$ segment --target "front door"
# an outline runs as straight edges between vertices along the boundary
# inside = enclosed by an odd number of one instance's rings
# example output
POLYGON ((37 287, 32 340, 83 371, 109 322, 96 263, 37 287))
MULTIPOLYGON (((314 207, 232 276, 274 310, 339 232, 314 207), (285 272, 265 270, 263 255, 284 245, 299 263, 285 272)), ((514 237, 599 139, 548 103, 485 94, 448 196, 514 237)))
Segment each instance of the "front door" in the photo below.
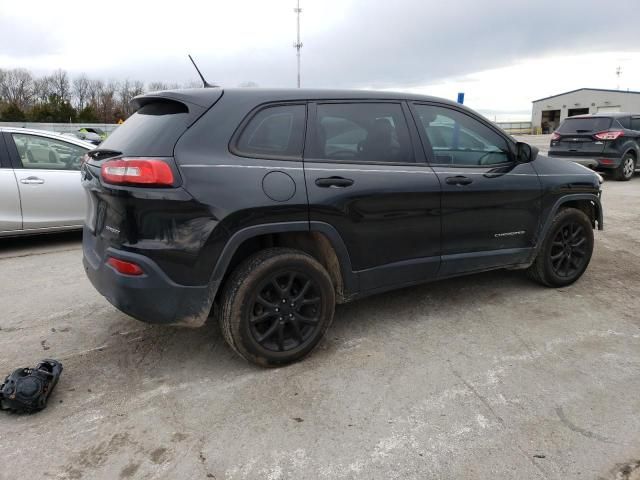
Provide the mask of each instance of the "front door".
POLYGON ((531 253, 538 229, 541 206, 541 184, 532 164, 515 162, 515 143, 487 122, 461 109, 435 104, 413 104, 413 110, 432 166, 442 185, 442 258, 441 276, 448 276, 525 262, 531 253))
POLYGON ((400 102, 344 102, 311 103, 304 163, 311 222, 322 222, 333 226, 341 236, 348 250, 353 270, 357 272, 361 291, 370 291, 395 285, 412 283, 435 277, 440 262, 440 219, 438 215, 440 204, 440 188, 438 180, 432 169, 425 163, 415 129, 411 132, 407 119, 410 114, 407 107, 400 102))
POLYGON ((86 197, 81 185, 79 170, 82 158, 88 149, 57 139, 28 133, 11 133, 5 137, 9 143, 9 152, 13 154, 13 160, 22 206, 23 229, 34 229, 82 225, 85 214, 86 197))

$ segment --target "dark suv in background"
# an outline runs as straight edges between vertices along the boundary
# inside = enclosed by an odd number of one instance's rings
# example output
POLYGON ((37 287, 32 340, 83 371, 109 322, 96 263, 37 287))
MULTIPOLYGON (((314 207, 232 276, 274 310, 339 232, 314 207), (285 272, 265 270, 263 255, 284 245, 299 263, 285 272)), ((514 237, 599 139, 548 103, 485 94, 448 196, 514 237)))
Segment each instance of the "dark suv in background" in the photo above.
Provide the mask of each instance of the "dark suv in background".
POLYGON ((613 173, 617 180, 630 180, 633 176, 636 169, 640 151, 640 114, 618 113, 608 114, 582 115, 567 118, 552 135, 548 155, 574 161, 595 170, 613 173))
POLYGON ((262 365, 281 365, 302 358, 315 347, 331 323, 336 304, 384 291, 429 281, 500 268, 526 269, 532 278, 549 287, 565 286, 577 280, 587 268, 593 248, 593 227, 602 228, 599 176, 580 166, 539 156, 536 149, 513 139, 484 118, 456 103, 431 97, 364 91, 198 89, 152 93, 135 99, 136 112, 88 156, 81 173, 89 204, 83 240, 85 270, 94 286, 117 308, 144 322, 202 326, 214 305, 227 343, 244 358, 262 365))

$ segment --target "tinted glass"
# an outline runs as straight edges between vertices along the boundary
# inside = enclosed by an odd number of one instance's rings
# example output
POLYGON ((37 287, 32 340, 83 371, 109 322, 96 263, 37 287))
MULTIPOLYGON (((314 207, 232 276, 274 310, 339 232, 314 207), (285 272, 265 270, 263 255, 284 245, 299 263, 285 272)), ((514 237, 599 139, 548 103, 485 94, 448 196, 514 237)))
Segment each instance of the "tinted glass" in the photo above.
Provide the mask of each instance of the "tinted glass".
POLYGON ((629 127, 633 130, 640 131, 640 117, 632 117, 631 122, 631 127, 629 127))
POLYGON ((311 156, 315 159, 322 159, 340 161, 404 163, 414 161, 413 153, 406 121, 400 104, 354 103, 346 104, 318 104, 317 115, 314 125, 313 147, 311 156))
POLYGON ((174 147, 178 139, 187 129, 189 116, 187 106, 179 102, 169 101, 159 101, 145 105, 138 110, 121 125, 101 144, 99 148, 119 151, 128 155, 139 156, 172 156, 174 147))
POLYGON ((29 169, 68 170, 79 170, 82 158, 88 150, 88 149, 69 143, 62 141, 40 136, 25 134, 12 134, 22 166, 29 169))
POLYGON ((612 121, 611 117, 593 117, 589 118, 570 118, 565 120, 557 130, 559 133, 566 134, 571 134, 588 133, 602 131, 610 128, 612 121))
POLYGON ((511 156, 507 142, 503 137, 493 130, 470 116, 452 109, 437 106, 415 105, 419 121, 431 145, 433 152, 433 164, 449 164, 473 166, 490 165, 505 163, 511 161, 511 156))
POLYGON ((301 158, 304 139, 305 115, 306 109, 305 105, 286 105, 269 107, 259 111, 250 121, 243 130, 236 145, 238 153, 256 156, 294 158, 301 158))
POLYGON ((616 119, 620 126, 626 129, 630 129, 631 127, 631 121, 630 117, 620 117, 616 119))

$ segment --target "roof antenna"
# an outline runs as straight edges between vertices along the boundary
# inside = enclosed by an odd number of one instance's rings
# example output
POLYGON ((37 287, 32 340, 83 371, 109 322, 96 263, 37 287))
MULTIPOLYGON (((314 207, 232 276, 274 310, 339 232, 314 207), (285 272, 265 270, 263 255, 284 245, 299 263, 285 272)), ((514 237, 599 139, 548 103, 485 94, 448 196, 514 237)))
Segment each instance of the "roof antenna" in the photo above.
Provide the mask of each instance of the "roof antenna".
POLYGON ((206 88, 216 88, 220 87, 218 85, 210 84, 206 81, 204 77, 198 67, 190 54, 188 54, 188 56, 197 72, 201 79, 203 83, 203 87, 206 88))

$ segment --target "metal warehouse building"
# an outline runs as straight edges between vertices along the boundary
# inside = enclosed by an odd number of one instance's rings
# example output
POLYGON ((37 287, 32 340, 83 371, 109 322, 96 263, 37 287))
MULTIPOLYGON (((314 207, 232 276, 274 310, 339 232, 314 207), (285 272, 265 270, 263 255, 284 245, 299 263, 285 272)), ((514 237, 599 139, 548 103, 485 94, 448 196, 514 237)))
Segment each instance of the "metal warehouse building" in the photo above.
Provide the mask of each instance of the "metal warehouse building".
POLYGON ((553 132, 565 118, 576 115, 600 113, 625 112, 640 113, 640 92, 586 88, 571 91, 533 101, 532 118, 532 127, 534 132, 549 133, 553 132))

